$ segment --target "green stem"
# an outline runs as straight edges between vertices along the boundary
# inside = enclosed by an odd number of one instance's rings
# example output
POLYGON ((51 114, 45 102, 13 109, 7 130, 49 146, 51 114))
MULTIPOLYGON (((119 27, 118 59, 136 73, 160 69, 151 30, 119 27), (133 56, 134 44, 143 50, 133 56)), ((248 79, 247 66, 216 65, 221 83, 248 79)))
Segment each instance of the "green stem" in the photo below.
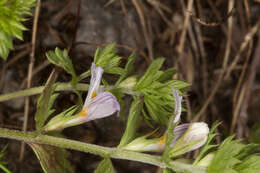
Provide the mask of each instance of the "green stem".
MULTIPOLYGON (((36 95, 42 93, 44 86, 39 86, 41 87, 37 87, 23 90, 11 93, 7 93, 7 94, 0 95, 0 102, 6 101, 12 99, 22 97, 36 95)), ((71 91, 75 90, 71 85, 70 83, 58 83, 58 85, 55 91, 71 91)), ((76 85, 76 89, 79 91, 88 91, 89 85, 87 84, 79 83, 76 85)), ((140 95, 140 93, 138 92, 127 89, 120 88, 122 91, 123 92, 130 95, 140 95)), ((120 89, 118 88, 120 87, 110 86, 104 89, 120 89)))
POLYGON ((155 156, 147 154, 130 151, 114 148, 104 147, 92 144, 85 143, 73 140, 57 137, 46 135, 40 134, 36 132, 23 132, 15 130, 11 130, 2 128, 0 128, 0 137, 12 139, 26 142, 30 142, 50 145, 63 148, 69 149, 76 150, 102 156, 108 156, 112 158, 128 160, 136 161, 153 165, 163 168, 170 168, 176 171, 181 172, 202 173, 206 173, 205 168, 200 167, 175 161, 173 161, 168 165, 161 161, 161 156, 155 156))

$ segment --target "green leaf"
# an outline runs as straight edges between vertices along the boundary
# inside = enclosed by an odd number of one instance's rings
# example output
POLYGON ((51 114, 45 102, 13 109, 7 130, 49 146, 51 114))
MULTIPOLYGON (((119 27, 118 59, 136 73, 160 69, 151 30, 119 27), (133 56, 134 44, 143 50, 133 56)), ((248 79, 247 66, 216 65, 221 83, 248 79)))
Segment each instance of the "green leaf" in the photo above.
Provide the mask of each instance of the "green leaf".
POLYGON ((7 59, 10 49, 13 49, 13 46, 11 38, 5 33, 2 31, 0 31, 0 57, 1 57, 5 60, 7 59))
POLYGON ((104 158, 103 162, 102 160, 101 162, 97 168, 94 173, 115 173, 115 171, 112 164, 111 160, 108 158, 104 158))
POLYGON ((28 143, 29 145, 33 150, 37 157, 40 162, 41 166, 45 173, 73 173, 74 171, 70 163, 67 159, 69 155, 69 154, 65 149, 47 145, 43 145, 34 143, 28 143))
POLYGON ((23 40, 23 35, 22 31, 26 30, 26 27, 21 23, 26 20, 26 16, 31 15, 31 9, 35 4, 35 0, 11 0, 5 1, 7 0, 1 0, 0 3, 0 55, 3 59, 7 58, 9 53, 13 46, 12 45, 12 40, 14 37, 23 40))
POLYGON ((235 170, 237 170, 237 172, 242 173, 260 173, 260 155, 253 155, 246 158, 239 164, 235 167, 235 170))
POLYGON ((119 67, 118 67, 120 63, 121 57, 120 57, 116 55, 115 44, 113 43, 108 45, 102 50, 97 49, 94 58, 94 63, 98 66, 102 67, 106 73, 115 74, 123 75, 125 70, 119 67))
POLYGON ((173 75, 177 73, 175 72, 179 71, 175 68, 170 68, 166 70, 160 77, 159 82, 165 82, 171 79, 172 79, 173 75))
POLYGON ((75 87, 78 82, 78 78, 75 71, 73 64, 70 58, 66 49, 63 50, 63 51, 58 48, 55 48, 55 51, 48 51, 46 54, 48 60, 53 64, 57 66, 62 68, 63 69, 72 76, 71 84, 75 87))
POLYGON ((164 59, 162 58, 156 58, 158 59, 154 60, 146 71, 146 72, 138 82, 136 86, 136 89, 139 90, 148 86, 154 81, 156 77, 155 76, 158 72, 158 71, 161 67, 164 61, 164 59))
POLYGON ((118 147, 122 147, 126 145, 130 142, 135 138, 136 132, 137 131, 141 121, 141 113, 143 105, 142 101, 140 99, 136 99, 132 102, 128 118, 127 125, 126 129, 118 147))
POLYGON ((236 157, 245 146, 238 141, 236 140, 232 140, 233 138, 233 136, 231 136, 224 140, 218 150, 217 150, 216 154, 211 163, 207 169, 207 172, 210 173, 217 173, 222 172, 226 173, 233 172, 237 172, 233 169, 235 165, 241 162, 241 161, 236 158, 236 157))
POLYGON ((132 53, 129 57, 124 69, 124 72, 123 73, 117 81, 115 85, 118 86, 123 80, 127 78, 130 73, 134 70, 134 66, 133 66, 136 55, 135 57, 135 53, 132 53))
POLYGON ((54 111, 55 110, 51 110, 52 104, 53 106, 54 101, 58 95, 59 94, 53 94, 53 93, 55 89, 56 85, 53 85, 55 81, 56 77, 56 76, 53 71, 46 83, 45 87, 41 95, 38 100, 37 105, 37 109, 35 117, 36 127, 37 130, 40 131, 44 125, 44 124, 47 119, 54 111))
POLYGON ((77 76, 76 75, 71 59, 69 58, 67 50, 65 48, 63 51, 56 47, 55 50, 56 51, 48 51, 46 54, 46 55, 48 59, 51 63, 60 67, 64 69, 65 71, 73 76, 77 76))

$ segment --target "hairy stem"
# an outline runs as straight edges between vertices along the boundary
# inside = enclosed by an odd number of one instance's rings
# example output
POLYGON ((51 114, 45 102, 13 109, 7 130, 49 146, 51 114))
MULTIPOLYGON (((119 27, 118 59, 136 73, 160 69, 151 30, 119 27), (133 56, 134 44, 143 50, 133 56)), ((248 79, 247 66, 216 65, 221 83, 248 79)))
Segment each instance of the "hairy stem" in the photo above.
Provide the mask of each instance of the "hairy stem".
MULTIPOLYGON (((0 102, 6 101, 8 100, 17 98, 22 97, 36 95, 42 93, 44 86, 38 86, 40 87, 36 87, 19 91, 18 91, 11 93, 0 95, 0 102)), ((75 90, 75 88, 72 87, 70 83, 58 83, 57 87, 55 91, 71 91, 75 90)), ((76 85, 76 90, 81 91, 88 91, 89 85, 87 84, 79 83, 76 85)), ((127 89, 121 88, 123 93, 131 95, 140 95, 140 93, 136 91, 134 91, 127 89)), ((111 86, 107 87, 104 89, 119 89, 119 87, 111 86)))
POLYGON ((183 163, 181 162, 173 161, 168 165, 161 161, 161 156, 155 156, 147 154, 130 151, 114 148, 104 147, 92 144, 85 143, 73 140, 57 137, 42 134, 35 132, 23 132, 15 130, 11 130, 2 128, 0 128, 0 138, 7 138, 27 142, 31 142, 40 144, 44 144, 69 149, 76 150, 102 156, 108 156, 112 158, 136 161, 153 165, 163 168, 170 168, 178 172, 206 173, 205 168, 188 164, 183 163))

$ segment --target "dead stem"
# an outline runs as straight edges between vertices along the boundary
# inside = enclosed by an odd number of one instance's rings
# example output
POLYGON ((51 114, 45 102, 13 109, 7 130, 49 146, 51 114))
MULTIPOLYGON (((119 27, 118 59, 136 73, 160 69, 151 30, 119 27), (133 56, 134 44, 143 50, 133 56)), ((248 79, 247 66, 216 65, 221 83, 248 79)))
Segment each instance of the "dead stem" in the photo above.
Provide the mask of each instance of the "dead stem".
MULTIPOLYGON (((189 22, 190 16, 188 13, 184 13, 185 15, 184 23, 183 26, 181 34, 179 43, 177 47, 176 48, 176 49, 178 53, 178 58, 181 58, 184 47, 184 45, 186 38, 186 34, 189 22)), ((189 0, 188 3, 187 7, 187 11, 192 11, 193 5, 193 0, 189 0)), ((183 0, 181 1, 183 5, 184 7, 184 3, 183 0)))
POLYGON ((150 33, 147 26, 148 25, 145 19, 145 16, 143 12, 144 4, 143 6, 142 1, 134 0, 132 0, 133 4, 135 7, 139 16, 141 25, 142 26, 142 30, 145 38, 145 41, 147 45, 149 57, 149 62, 150 64, 153 59, 153 44, 152 39, 150 35, 147 33, 150 33))
MULTIPOLYGON (((41 0, 38 0, 37 2, 34 19, 33 23, 32 36, 32 48, 30 56, 30 61, 28 71, 27 89, 28 88, 32 87, 31 86, 32 73, 35 59, 35 53, 36 41, 37 27, 40 10, 41 0)), ((30 102, 29 97, 26 97, 25 99, 24 116, 23 131, 26 131, 27 127, 28 117, 29 112, 29 108, 30 102)), ((21 146, 20 156, 19 161, 22 162, 24 157, 25 145, 24 141, 21 146)))
POLYGON ((226 74, 224 78, 227 79, 230 77, 230 73, 233 71, 239 60, 241 56, 241 54, 245 49, 249 43, 250 41, 250 39, 251 41, 258 30, 260 25, 260 18, 257 22, 247 34, 245 35, 244 40, 239 49, 236 55, 231 64, 227 70, 226 74))

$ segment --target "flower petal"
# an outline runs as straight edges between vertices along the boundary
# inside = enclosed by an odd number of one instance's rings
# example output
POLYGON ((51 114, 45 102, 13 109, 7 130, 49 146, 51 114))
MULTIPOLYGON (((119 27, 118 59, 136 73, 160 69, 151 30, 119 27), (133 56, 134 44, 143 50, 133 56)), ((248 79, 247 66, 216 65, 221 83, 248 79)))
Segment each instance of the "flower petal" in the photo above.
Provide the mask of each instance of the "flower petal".
POLYGON ((179 125, 175 128, 173 134, 174 132, 174 138, 171 143, 172 146, 176 143, 178 139, 182 137, 185 132, 186 132, 190 125, 190 123, 187 123, 179 125))
POLYGON ((84 119, 85 122, 90 121, 96 119, 103 118, 111 115, 116 112, 120 113, 119 112, 120 110, 120 106, 115 97, 112 93, 108 92, 105 92, 101 93, 91 100, 87 108, 87 113, 85 118, 84 119))
POLYGON ((197 123, 192 123, 190 128, 188 132, 189 133, 184 136, 184 141, 188 142, 197 141, 199 142, 197 143, 190 148, 189 147, 189 151, 195 150, 195 149, 199 148, 205 144, 207 140, 209 131, 209 128, 207 124, 203 122, 199 122, 197 123))
POLYGON ((93 63, 92 62, 91 71, 91 78, 90 85, 87 97, 84 104, 84 107, 89 105, 90 103, 92 98, 96 96, 99 88, 102 76, 104 70, 100 67, 98 67, 93 63))
POLYGON ((181 106, 182 96, 179 95, 177 91, 177 90, 172 89, 172 93, 174 97, 175 105, 175 110, 174 108, 175 112, 174 111, 175 115, 174 123, 178 122, 180 120, 181 110, 181 106))

